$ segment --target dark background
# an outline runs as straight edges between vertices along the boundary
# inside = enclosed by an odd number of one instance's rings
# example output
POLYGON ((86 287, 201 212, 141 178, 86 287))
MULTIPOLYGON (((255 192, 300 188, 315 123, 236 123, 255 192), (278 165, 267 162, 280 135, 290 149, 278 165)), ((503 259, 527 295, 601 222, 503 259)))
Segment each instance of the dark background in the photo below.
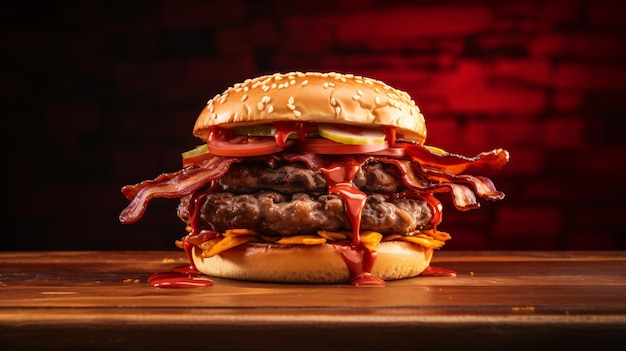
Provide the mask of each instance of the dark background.
POLYGON ((123 227, 116 218, 127 203, 119 188, 180 168, 180 153, 202 142, 191 135, 193 123, 208 99, 237 82, 266 73, 294 71, 336 71, 373 77, 410 93, 426 115, 429 135, 427 143, 470 156, 499 146, 511 151, 511 163, 501 171, 488 174, 508 197, 499 203, 483 203, 482 209, 458 213, 444 197, 444 221, 440 228, 454 235, 444 249, 626 249, 625 199, 626 146, 623 127, 626 110, 626 7, 617 1, 463 1, 334 0, 330 1, 102 1, 21 1, 2 5, 2 164, 3 232, 1 250, 95 250, 174 249, 174 241, 186 233, 175 213, 177 200, 155 199, 139 223, 123 227))

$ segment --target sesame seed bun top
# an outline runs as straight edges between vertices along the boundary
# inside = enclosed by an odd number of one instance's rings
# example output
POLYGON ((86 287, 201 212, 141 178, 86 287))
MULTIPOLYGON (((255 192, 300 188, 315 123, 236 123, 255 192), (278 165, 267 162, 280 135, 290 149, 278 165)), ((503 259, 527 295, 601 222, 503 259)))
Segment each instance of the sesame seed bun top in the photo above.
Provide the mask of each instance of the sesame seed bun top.
POLYGON ((424 118, 416 104, 406 92, 395 89, 378 80, 347 74, 307 72, 294 72, 285 74, 278 74, 262 76, 236 84, 209 100, 197 119, 192 133, 204 141, 208 136, 210 127, 216 125, 228 128, 238 125, 248 125, 287 121, 351 124, 369 126, 375 125, 396 127, 398 136, 407 139, 423 143, 426 137, 426 130, 424 118))

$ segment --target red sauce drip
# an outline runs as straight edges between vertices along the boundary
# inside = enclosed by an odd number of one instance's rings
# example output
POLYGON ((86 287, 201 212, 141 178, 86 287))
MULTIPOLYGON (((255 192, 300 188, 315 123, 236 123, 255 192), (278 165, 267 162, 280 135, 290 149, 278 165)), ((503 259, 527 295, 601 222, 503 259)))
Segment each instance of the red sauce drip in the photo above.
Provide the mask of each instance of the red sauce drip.
POLYGON ((197 232, 200 210, 199 208, 207 194, 203 194, 190 200, 189 211, 190 216, 189 221, 192 230, 188 235, 183 238, 183 247, 189 261, 188 265, 176 267, 168 272, 155 273, 148 278, 148 282, 151 287, 166 288, 186 288, 212 286, 213 282, 198 271, 193 262, 192 253, 192 249, 195 244, 209 240, 219 234, 217 232, 205 230, 197 232))
POLYGON ((420 194, 420 198, 426 201, 431 211, 432 215, 430 221, 432 225, 433 231, 436 231, 437 226, 442 220, 442 205, 440 201, 431 193, 427 193, 425 194, 420 194))
POLYGON ((384 286, 385 282, 371 274, 376 258, 376 253, 356 245, 344 246, 336 245, 335 250, 342 255, 342 257, 348 268, 351 280, 351 284, 355 286, 384 286))
POLYGON ((350 222, 353 232, 352 245, 360 245, 360 225, 362 210, 367 199, 367 195, 356 187, 352 182, 356 174, 360 168, 360 164, 353 157, 345 156, 342 161, 331 163, 329 167, 321 168, 320 171, 324 174, 328 184, 328 193, 333 194, 340 195, 343 201, 346 213, 350 222))
POLYGON ((419 275, 422 276, 457 276, 457 273, 454 271, 446 268, 429 266, 419 275))
POLYGON ((293 133, 297 134, 299 141, 304 142, 306 138, 309 127, 308 123, 302 122, 275 122, 274 125, 276 127, 275 138, 276 144, 281 148, 285 148, 288 137, 293 133))
POLYGON ((383 126, 382 129, 386 135, 386 139, 390 147, 394 147, 396 143, 396 127, 394 126, 383 126))
POLYGON ((346 213, 352 228, 353 234, 351 246, 338 249, 342 256, 350 272, 351 284, 357 286, 384 286, 385 282, 371 274, 376 258, 376 253, 369 250, 360 242, 360 225, 362 212, 368 196, 353 184, 353 180, 360 168, 360 163, 350 156, 345 156, 340 158, 337 162, 333 162, 327 167, 321 168, 320 171, 325 175, 328 185, 328 193, 340 195, 343 201, 346 213))
POLYGON ((211 126, 209 129, 209 133, 207 139, 207 141, 219 140, 227 136, 227 134, 231 134, 229 130, 225 128, 217 126, 211 126))

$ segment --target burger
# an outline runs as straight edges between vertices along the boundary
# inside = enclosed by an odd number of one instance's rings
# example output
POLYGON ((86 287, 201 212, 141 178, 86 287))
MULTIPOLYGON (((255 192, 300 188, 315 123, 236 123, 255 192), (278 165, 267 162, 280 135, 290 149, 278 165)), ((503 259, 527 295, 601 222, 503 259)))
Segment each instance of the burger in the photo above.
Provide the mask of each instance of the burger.
POLYGON ((302 283, 350 283, 354 285, 384 285, 386 281, 418 276, 429 267, 434 250, 441 248, 451 235, 438 229, 442 219, 442 204, 435 195, 447 194, 456 209, 463 211, 479 207, 478 198, 500 201, 504 196, 487 177, 466 174, 470 168, 498 169, 509 161, 507 150, 496 149, 470 158, 425 145, 426 129, 424 116, 409 95, 378 80, 349 74, 308 72, 294 72, 261 76, 236 84, 209 100, 196 120, 193 132, 204 143, 182 154, 182 169, 122 188, 122 192, 130 202, 118 218, 126 225, 141 218, 152 198, 180 198, 177 214, 186 226, 186 234, 176 244, 187 253, 191 267, 205 276, 255 281, 302 283))

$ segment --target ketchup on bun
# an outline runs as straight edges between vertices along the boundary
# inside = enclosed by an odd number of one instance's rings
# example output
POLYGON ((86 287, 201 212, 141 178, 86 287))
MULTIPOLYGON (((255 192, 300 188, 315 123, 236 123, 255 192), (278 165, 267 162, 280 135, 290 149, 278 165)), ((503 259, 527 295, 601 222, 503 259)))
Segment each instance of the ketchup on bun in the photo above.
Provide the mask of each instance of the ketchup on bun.
POLYGON ((446 193, 459 211, 480 207, 477 199, 498 200, 504 197, 487 177, 467 175, 465 170, 475 167, 496 169, 506 164, 510 158, 506 150, 496 149, 470 158, 425 145, 426 129, 424 117, 409 95, 380 81, 350 74, 293 72, 263 76, 237 84, 211 99, 198 117, 192 133, 205 143, 183 154, 183 169, 136 184, 123 187, 122 192, 131 202, 120 215, 120 222, 127 224, 139 220, 152 197, 179 198, 178 216, 186 225, 187 234, 176 244, 187 252, 191 267, 208 276, 255 281, 304 283, 350 283, 354 285, 384 285, 384 281, 417 276, 429 267, 434 250, 441 248, 451 235, 438 230, 443 206, 433 194, 446 193))

